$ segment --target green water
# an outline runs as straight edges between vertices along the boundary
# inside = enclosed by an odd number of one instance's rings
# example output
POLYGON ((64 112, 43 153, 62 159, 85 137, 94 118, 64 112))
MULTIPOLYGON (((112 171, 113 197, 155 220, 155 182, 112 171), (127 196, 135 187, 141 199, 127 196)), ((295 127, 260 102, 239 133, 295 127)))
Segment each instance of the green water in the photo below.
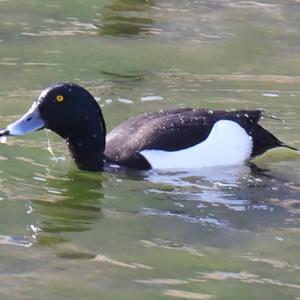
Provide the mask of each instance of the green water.
MULTIPOLYGON (((24 137, 12 138, 0 147, 0 299, 273 299, 300 299, 300 158, 288 152, 278 152, 263 158, 258 163, 261 169, 251 169, 247 166, 176 172, 122 172, 90 173, 77 170, 60 138, 50 133, 51 145, 57 159, 53 159, 49 152, 46 134, 42 131, 24 137)), ((284 121, 264 119, 262 124, 287 143, 300 148, 299 128, 300 66, 299 0, 253 1, 123 0, 81 1, 1 0, 0 8, 0 127, 14 120, 27 109, 43 88, 54 82, 70 80, 83 85, 99 98, 109 130, 130 116, 143 112, 183 106, 219 108, 262 108, 284 121)))

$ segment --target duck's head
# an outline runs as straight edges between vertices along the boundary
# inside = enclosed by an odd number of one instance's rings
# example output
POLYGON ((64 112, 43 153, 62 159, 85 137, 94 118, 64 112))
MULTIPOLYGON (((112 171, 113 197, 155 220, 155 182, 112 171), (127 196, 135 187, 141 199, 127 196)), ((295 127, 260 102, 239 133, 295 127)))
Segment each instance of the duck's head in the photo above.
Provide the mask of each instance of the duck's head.
POLYGON ((105 139, 106 131, 105 124, 100 107, 94 98, 88 91, 81 87, 72 83, 58 83, 44 90, 33 104, 27 113, 24 114, 21 118, 0 131, 0 136, 19 136, 45 128, 53 131, 62 137, 66 142, 73 158, 78 167, 85 170, 100 170, 103 165, 103 155, 105 148, 105 139))

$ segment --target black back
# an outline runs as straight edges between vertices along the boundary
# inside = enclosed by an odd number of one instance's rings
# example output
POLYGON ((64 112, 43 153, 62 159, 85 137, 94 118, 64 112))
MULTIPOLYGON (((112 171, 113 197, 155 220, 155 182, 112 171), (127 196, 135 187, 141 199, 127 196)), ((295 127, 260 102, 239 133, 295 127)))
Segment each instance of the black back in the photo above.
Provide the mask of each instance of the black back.
POLYGON ((122 123, 109 133, 106 140, 106 145, 105 156, 109 161, 130 167, 145 169, 152 168, 147 161, 139 152, 146 149, 153 149, 169 151, 175 151, 184 149, 195 145, 203 141, 207 138, 216 122, 220 120, 230 120, 238 123, 253 138, 253 145, 252 156, 260 154, 271 148, 285 145, 269 132, 257 124, 262 114, 262 110, 231 110, 225 111, 201 109, 183 108, 179 109, 148 113, 132 118, 122 123))

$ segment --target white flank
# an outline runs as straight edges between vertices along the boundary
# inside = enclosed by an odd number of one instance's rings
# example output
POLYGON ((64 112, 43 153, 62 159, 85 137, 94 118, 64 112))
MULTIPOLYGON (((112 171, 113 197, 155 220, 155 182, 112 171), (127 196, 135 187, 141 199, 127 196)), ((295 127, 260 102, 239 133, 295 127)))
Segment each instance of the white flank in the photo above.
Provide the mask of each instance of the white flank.
POLYGON ((226 120, 222 120, 217 122, 216 122, 206 140, 196 145, 189 148, 177 151, 149 150, 144 150, 140 152, 149 162, 154 169, 168 169, 197 168, 240 164, 250 158, 253 145, 252 139, 240 125, 232 121, 226 120))

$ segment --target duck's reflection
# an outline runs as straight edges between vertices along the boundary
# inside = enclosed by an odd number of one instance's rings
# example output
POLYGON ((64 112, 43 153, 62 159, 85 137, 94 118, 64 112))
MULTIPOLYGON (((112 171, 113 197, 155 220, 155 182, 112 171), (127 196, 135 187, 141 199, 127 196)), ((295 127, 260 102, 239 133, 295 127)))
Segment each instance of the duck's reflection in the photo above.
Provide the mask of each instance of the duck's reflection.
POLYGON ((64 241, 65 237, 63 238, 58 234, 69 232, 80 232, 89 230, 102 216, 101 209, 101 201, 104 196, 101 190, 104 177, 100 174, 92 174, 81 172, 77 170, 73 170, 63 177, 47 175, 46 187, 47 193, 46 199, 32 200, 28 212, 39 216, 37 223, 29 226, 33 237, 38 243, 51 243, 64 241))
POLYGON ((155 171, 141 172, 112 166, 101 173, 82 172, 74 168, 67 173, 58 169, 47 172, 41 168, 39 173, 34 172, 34 182, 29 181, 28 191, 32 193, 31 197, 25 190, 21 199, 19 193, 25 182, 13 181, 14 190, 18 191, 18 200, 25 200, 28 205, 27 212, 28 216, 27 225, 30 234, 24 238, 13 237, 13 239, 2 238, 2 243, 18 244, 22 246, 28 246, 32 244, 47 245, 59 245, 74 238, 72 233, 88 231, 95 228, 103 216, 101 208, 104 196, 124 199, 124 201, 115 201, 111 209, 120 213, 131 214, 135 216, 146 218, 154 216, 167 224, 169 218, 178 219, 188 223, 199 224, 201 231, 227 229, 258 230, 273 227, 281 227, 286 226, 288 220, 296 226, 299 222, 295 209, 299 203, 299 186, 289 181, 274 175, 273 172, 261 170, 253 166, 241 166, 201 169, 190 171, 155 171), (131 199, 135 198, 133 207, 131 199))
POLYGON ((241 166, 206 168, 186 172, 186 171, 171 172, 151 171, 145 179, 151 183, 151 187, 146 192, 157 195, 156 197, 168 198, 175 205, 170 209, 160 210, 150 207, 146 208, 145 215, 151 215, 180 218, 187 222, 204 224, 209 227, 233 228, 247 230, 256 230, 261 228, 265 228, 283 226, 287 226, 287 220, 295 222, 293 215, 295 211, 290 205, 286 205, 290 199, 299 199, 299 195, 296 195, 296 191, 291 190, 292 182, 277 177, 270 171, 260 169, 254 165, 241 165, 241 166))
POLYGON ((199 186, 199 182, 204 181, 212 183, 234 186, 237 185, 241 178, 249 175, 252 171, 251 166, 247 165, 236 165, 238 166, 217 167, 203 168, 186 170, 160 171, 151 171, 146 179, 147 180, 153 183, 166 184, 177 186, 199 186))

